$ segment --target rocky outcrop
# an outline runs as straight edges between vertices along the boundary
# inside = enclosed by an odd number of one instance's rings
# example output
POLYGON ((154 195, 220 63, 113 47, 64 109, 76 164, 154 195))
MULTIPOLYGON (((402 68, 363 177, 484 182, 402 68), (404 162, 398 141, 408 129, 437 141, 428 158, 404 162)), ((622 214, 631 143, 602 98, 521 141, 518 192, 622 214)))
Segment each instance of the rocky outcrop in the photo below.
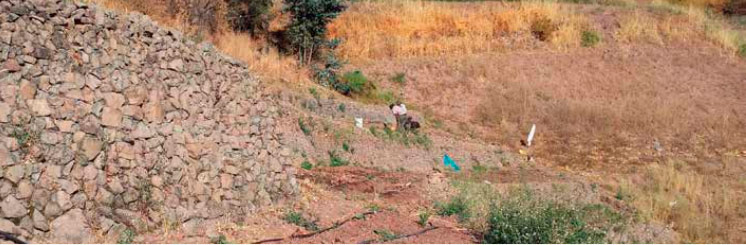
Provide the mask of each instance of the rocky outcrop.
POLYGON ((137 14, 123 15, 61 0, 0 0, 0 177, 0 224, 4 231, 13 232, 27 239, 67 242, 88 242, 93 231, 104 233, 112 227, 129 226, 133 229, 146 229, 164 222, 174 224, 219 217, 225 214, 239 215, 297 193, 297 187, 289 158, 290 150, 283 146, 282 134, 275 129, 276 104, 263 95, 259 82, 249 74, 245 65, 219 54, 208 44, 195 44, 174 31, 158 27, 145 16, 137 14))

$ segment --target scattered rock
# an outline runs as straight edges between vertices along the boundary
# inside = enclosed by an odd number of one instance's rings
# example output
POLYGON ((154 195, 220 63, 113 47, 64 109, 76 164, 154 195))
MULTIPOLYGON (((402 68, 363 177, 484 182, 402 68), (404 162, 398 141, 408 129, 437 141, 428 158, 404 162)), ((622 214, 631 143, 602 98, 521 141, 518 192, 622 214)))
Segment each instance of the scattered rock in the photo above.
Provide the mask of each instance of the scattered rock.
POLYGON ((21 201, 17 200, 13 195, 7 197, 0 203, 0 207, 3 213, 5 218, 20 218, 28 214, 28 211, 21 201))

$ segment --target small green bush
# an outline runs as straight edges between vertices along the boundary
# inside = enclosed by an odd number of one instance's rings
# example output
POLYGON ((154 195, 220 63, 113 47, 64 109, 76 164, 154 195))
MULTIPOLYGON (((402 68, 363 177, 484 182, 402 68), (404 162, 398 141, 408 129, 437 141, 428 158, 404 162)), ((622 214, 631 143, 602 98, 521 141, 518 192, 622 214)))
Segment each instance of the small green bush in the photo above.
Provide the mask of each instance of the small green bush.
POLYGON ((431 214, 429 211, 423 211, 418 214, 419 219, 417 223, 421 226, 423 227, 427 226, 429 218, 430 218, 431 214))
POLYGON ((299 127, 304 134, 308 136, 309 135, 311 135, 312 130, 310 126, 306 124, 302 118, 300 118, 299 117, 298 122, 299 127))
POLYGON ((469 218, 470 216, 468 204, 464 198, 460 196, 456 196, 446 203, 445 204, 441 203, 436 203, 435 207, 438 215, 444 216, 448 216, 457 215, 460 221, 463 221, 469 218))
POLYGON ((337 110, 338 108, 338 112, 339 111, 344 113, 346 110, 346 105, 344 103, 340 103, 338 106, 337 110))
POLYGON ((335 167, 344 166, 348 165, 350 163, 348 161, 344 159, 335 152, 337 151, 328 151, 329 158, 330 158, 329 162, 329 166, 331 167, 335 167))
POLYGON ((381 243, 382 242, 386 242, 397 239, 399 237, 396 234, 388 230, 382 229, 380 230, 374 230, 374 234, 375 232, 378 236, 379 235, 381 243))
POLYGON ((135 235, 136 236, 135 232, 131 229, 127 228, 121 233, 117 241, 118 244, 129 244, 133 243, 134 239, 135 235))
POLYGON ((291 211, 285 214, 284 220, 289 223, 302 227, 307 230, 310 231, 316 231, 320 229, 315 221, 310 221, 304 217, 302 213, 297 212, 293 211, 291 211))
POLYGON ((573 206, 573 205, 547 200, 538 199, 528 194, 519 194, 518 196, 505 200, 498 205, 493 205, 489 214, 488 223, 489 227, 484 237, 484 243, 600 243, 604 242, 608 231, 612 229, 622 221, 622 216, 606 207, 600 204, 573 206))
POLYGON ((746 42, 742 43, 739 47, 738 54, 742 57, 746 58, 746 42))
POLYGON ((349 89, 350 93, 360 94, 364 93, 368 84, 368 80, 360 70, 356 70, 354 71, 345 73, 342 78, 342 79, 349 89))
POLYGON ((308 160, 306 160, 301 163, 301 168, 302 168, 306 170, 310 170, 314 167, 313 166, 308 160))
POLYGON ((594 46, 598 43, 600 42, 600 38, 599 34, 595 31, 591 31, 589 30, 587 31, 583 31, 582 34, 582 46, 585 47, 590 47, 594 46))
POLYGON ((405 73, 401 72, 399 73, 398 73, 392 77, 391 76, 391 81, 399 84, 402 85, 405 83, 406 83, 406 77, 405 73))

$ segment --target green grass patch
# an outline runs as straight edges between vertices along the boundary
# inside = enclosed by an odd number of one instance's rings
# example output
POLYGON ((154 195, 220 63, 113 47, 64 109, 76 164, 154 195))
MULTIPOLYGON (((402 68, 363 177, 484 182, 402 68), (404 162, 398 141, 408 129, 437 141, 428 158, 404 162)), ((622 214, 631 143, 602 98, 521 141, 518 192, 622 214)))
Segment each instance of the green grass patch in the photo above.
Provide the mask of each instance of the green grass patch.
POLYGON ((595 31, 591 30, 587 30, 582 32, 582 46, 585 47, 592 47, 596 45, 600 42, 601 39, 599 33, 595 31))
POLYGON ((390 78, 391 81, 398 84, 403 85, 406 83, 406 74, 402 72, 400 72, 390 78))
POLYGON ((314 167, 313 166, 308 160, 304 160, 301 164, 301 168, 306 170, 310 170, 314 167))
POLYGON ((333 151, 328 151, 329 159, 329 166, 332 167, 336 167, 349 165, 349 161, 346 160, 336 153, 336 151, 332 150, 333 151))
POLYGON ((223 234, 218 235, 218 236, 211 239, 211 243, 214 244, 229 244, 232 242, 229 242, 224 234, 223 234))
POLYGON ((128 229, 123 230, 120 234, 117 241, 118 244, 129 244, 133 243, 134 239, 136 235, 135 231, 131 229, 127 228, 128 229))
POLYGON ((315 231, 319 230, 319 228, 316 222, 317 221, 312 221, 304 217, 305 216, 301 213, 293 211, 289 211, 284 217, 283 219, 287 222, 303 228, 309 231, 315 231))
POLYGON ((419 131, 394 131, 387 127, 383 127, 383 132, 379 132, 377 128, 371 127, 370 130, 371 134, 375 136, 384 140, 395 142, 402 144, 406 146, 421 146, 427 148, 432 147, 432 141, 427 134, 419 131))
POLYGON ((309 136, 310 136, 312 132, 312 128, 311 125, 306 123, 303 119, 304 118, 299 118, 298 121, 298 125, 304 135, 309 136))
POLYGON ((739 45, 738 53, 739 55, 740 56, 744 58, 746 58, 746 42, 745 42, 739 45))
POLYGON ((423 211, 418 214, 418 220, 417 222, 420 226, 424 227, 428 225, 429 218, 430 218, 432 214, 428 211, 423 211))

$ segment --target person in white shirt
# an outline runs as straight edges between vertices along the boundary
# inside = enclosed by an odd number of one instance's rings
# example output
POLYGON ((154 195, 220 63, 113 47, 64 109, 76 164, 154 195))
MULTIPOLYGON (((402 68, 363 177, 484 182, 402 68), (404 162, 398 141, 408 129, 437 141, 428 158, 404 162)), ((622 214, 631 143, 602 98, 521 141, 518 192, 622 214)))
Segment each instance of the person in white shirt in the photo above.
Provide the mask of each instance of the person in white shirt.
POLYGON ((392 104, 389 106, 396 119, 396 124, 398 129, 399 128, 404 129, 404 124, 407 120, 407 111, 406 106, 402 103, 397 101, 396 103, 392 104))

